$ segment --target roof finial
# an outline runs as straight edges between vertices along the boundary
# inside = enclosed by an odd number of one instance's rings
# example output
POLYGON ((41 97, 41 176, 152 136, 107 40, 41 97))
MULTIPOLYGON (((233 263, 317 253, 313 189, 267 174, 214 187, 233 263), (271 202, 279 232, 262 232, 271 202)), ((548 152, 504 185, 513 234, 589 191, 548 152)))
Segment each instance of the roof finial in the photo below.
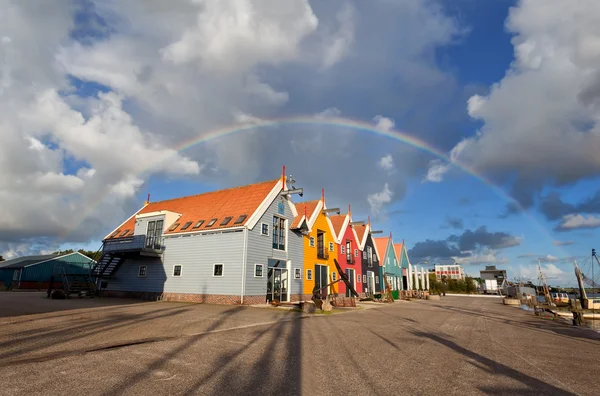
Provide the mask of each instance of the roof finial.
POLYGON ((352 205, 348 204, 348 214, 351 215, 351 206, 352 205))
POLYGON ((368 223, 369 227, 371 227, 370 214, 368 217, 368 223))
POLYGON ((150 193, 148 193, 146 202, 143 204, 146 205, 150 203, 150 193))
POLYGON ((284 164, 282 167, 282 190, 285 190, 286 186, 286 168, 284 164))
POLYGON ((307 209, 305 204, 304 206, 304 216, 306 220, 307 218, 307 209))
POLYGON ((390 238, 392 238, 392 231, 390 231, 390 238))
POLYGON ((322 196, 321 198, 324 205, 325 201, 324 188, 322 188, 322 196))

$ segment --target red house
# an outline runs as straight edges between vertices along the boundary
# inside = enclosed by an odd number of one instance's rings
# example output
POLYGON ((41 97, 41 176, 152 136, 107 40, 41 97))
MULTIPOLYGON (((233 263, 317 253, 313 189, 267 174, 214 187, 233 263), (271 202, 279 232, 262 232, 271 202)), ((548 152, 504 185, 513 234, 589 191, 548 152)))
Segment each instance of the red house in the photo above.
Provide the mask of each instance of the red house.
MULTIPOLYGON (((349 204, 347 215, 345 214, 331 216, 331 221, 335 235, 337 252, 337 260, 341 268, 348 276, 349 280, 354 288, 359 294, 363 292, 362 271, 362 253, 360 249, 357 235, 354 228, 349 204)), ((339 294, 345 294, 345 296, 350 297, 350 292, 344 283, 339 282, 339 294)))

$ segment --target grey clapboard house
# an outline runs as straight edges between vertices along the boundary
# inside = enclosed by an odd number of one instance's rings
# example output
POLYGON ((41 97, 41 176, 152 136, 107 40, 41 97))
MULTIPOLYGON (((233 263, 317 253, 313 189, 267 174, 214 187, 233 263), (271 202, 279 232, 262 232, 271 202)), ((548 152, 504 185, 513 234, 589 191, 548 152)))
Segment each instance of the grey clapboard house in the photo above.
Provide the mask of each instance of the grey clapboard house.
POLYGON ((284 175, 280 179, 164 201, 147 203, 103 240, 103 255, 95 272, 106 295, 123 295, 177 301, 235 304, 256 304, 276 299, 282 301, 297 301, 303 299, 303 269, 303 239, 300 233, 289 229, 297 213, 284 175))

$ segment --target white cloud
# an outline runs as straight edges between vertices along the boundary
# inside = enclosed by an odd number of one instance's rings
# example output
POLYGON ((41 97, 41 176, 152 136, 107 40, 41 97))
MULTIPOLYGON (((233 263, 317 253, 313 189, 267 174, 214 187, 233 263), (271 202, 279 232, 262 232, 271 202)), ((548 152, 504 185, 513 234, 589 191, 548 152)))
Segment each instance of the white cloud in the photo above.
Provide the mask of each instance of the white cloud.
POLYGON ((393 119, 380 115, 378 115, 373 118, 373 120, 376 124, 376 128, 381 129, 386 131, 390 131, 394 129, 395 125, 395 121, 393 119))
POLYGON ((394 162, 393 158, 391 154, 384 155, 386 156, 381 157, 378 163, 379 167, 386 171, 391 172, 394 168, 394 162))
POLYGON ((573 241, 563 241, 555 240, 554 242, 553 240, 553 245, 556 246, 566 246, 575 244, 575 242, 573 241))
POLYGON ((566 231, 578 229, 592 228, 596 228, 600 227, 600 216, 577 214, 570 214, 564 215, 556 229, 558 231, 566 231))
MULTIPOLYGON (((549 284, 556 285, 567 285, 572 283, 574 276, 571 272, 566 272, 555 264, 549 263, 541 266, 542 271, 549 284)), ((514 276, 530 280, 535 283, 536 283, 539 278, 539 271, 537 265, 530 265, 528 266, 521 266, 514 268, 513 272, 514 276)))
POLYGON ((426 175, 422 182, 441 182, 445 174, 449 172, 452 168, 453 164, 457 162, 459 157, 464 150, 470 146, 471 142, 469 139, 464 139, 456 145, 450 152, 449 158, 451 162, 447 163, 441 160, 437 159, 431 161, 426 175))
POLYGON ((333 106, 315 114, 315 118, 320 119, 333 118, 340 117, 341 115, 341 111, 333 106))
POLYGON ((561 260, 557 257, 550 254, 548 254, 542 257, 538 257, 538 261, 546 263, 547 262, 557 262, 561 260))
MULTIPOLYGON (((359 10, 359 2, 311 8, 309 1, 192 1, 167 4, 161 0, 110 2, 92 0, 87 8, 105 18, 100 38, 92 34, 81 43, 72 39, 73 28, 84 35, 94 26, 79 26, 66 2, 51 3, 41 0, 13 3, 0 0, 0 139, 0 252, 24 252, 39 247, 96 239, 138 207, 137 198, 152 172, 164 177, 204 178, 222 186, 274 177, 283 162, 300 173, 294 175, 307 191, 328 185, 328 198, 346 200, 348 189, 380 190, 387 175, 378 172, 376 155, 368 153, 363 162, 348 159, 363 158, 365 143, 352 129, 302 125, 283 125, 210 140, 179 153, 175 149, 234 123, 246 125, 299 112, 305 114, 326 108, 317 117, 339 117, 342 109, 350 117, 354 110, 339 89, 360 80, 369 88, 363 93, 379 101, 382 66, 405 77, 406 96, 445 84, 451 77, 440 71, 427 55, 436 47, 450 43, 459 31, 455 21, 428 0, 392 3, 384 2, 359 10), (402 45, 388 40, 373 48, 372 36, 412 37, 402 45), (322 169, 347 172, 333 181, 322 169), (369 25, 375 19, 379 30, 373 33, 369 25), (72 81, 79 81, 85 86, 78 91, 72 81), (106 93, 94 94, 99 84, 106 93)), ((378 193, 356 198, 353 207, 372 205, 378 210, 395 199, 402 197, 405 181, 397 176, 378 193)), ((380 128, 393 128, 393 119, 382 117, 376 120, 380 128)), ((370 137, 369 145, 385 145, 393 153, 388 140, 370 137)), ((395 156, 395 167, 400 167, 411 156, 395 156)))
POLYGON ((383 187, 382 191, 368 195, 367 200, 369 204, 371 212, 376 216, 380 214, 385 205, 391 203, 392 201, 393 192, 390 189, 388 183, 385 183, 383 187))
POLYGON ((161 50, 164 59, 175 64, 194 63, 215 72, 222 73, 242 69, 248 69, 259 63, 268 63, 276 65, 299 56, 299 43, 307 36, 314 32, 318 25, 318 20, 307 1, 297 0, 283 2, 263 1, 250 2, 234 1, 206 1, 200 2, 202 6, 198 11, 196 23, 186 29, 178 40, 169 44, 161 50))
POLYGON ((490 249, 485 249, 480 252, 474 252, 466 251, 461 253, 469 254, 464 257, 453 257, 453 259, 457 264, 466 265, 479 265, 486 264, 490 265, 495 264, 504 264, 510 262, 506 257, 500 256, 498 251, 490 249))
MULTIPOLYGON (((487 95, 474 95, 468 100, 467 107, 470 116, 484 123, 477 135, 457 145, 464 145, 455 159, 481 172, 493 173, 498 176, 519 175, 515 189, 529 195, 546 183, 566 184, 585 177, 597 175, 600 171, 598 156, 600 148, 600 53, 597 49, 600 42, 600 31, 597 27, 600 13, 600 2, 593 0, 566 2, 559 0, 523 0, 511 9, 506 24, 509 31, 514 34, 512 41, 516 57, 502 80, 492 85, 487 95)), ((435 161, 430 168, 429 181, 439 181, 448 168, 435 161)))
POLYGON ((336 18, 339 24, 339 29, 335 34, 325 39, 325 45, 323 61, 323 67, 328 68, 339 62, 343 58, 347 55, 354 40, 354 36, 355 10, 353 6, 348 3, 346 3, 337 14, 336 18))

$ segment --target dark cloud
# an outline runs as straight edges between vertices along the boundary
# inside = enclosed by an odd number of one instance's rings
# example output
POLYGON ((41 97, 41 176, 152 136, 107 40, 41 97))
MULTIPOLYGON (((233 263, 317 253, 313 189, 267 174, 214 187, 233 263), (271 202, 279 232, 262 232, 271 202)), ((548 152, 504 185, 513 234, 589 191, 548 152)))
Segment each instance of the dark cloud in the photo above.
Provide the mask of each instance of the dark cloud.
POLYGON ((452 245, 447 240, 428 240, 416 243, 414 247, 407 252, 412 259, 416 259, 418 260, 430 257, 438 259, 450 259, 454 257, 462 257, 467 256, 461 252, 457 247, 452 245))
POLYGON ((488 232, 486 226, 481 226, 474 231, 467 230, 461 235, 453 235, 448 238, 448 240, 457 243, 460 250, 463 251, 470 251, 484 248, 495 249, 499 249, 517 246, 521 244, 521 241, 516 237, 504 232, 488 232))
POLYGON ((501 214, 498 217, 502 219, 508 218, 512 215, 517 214, 521 212, 519 205, 513 202, 509 202, 511 203, 506 204, 505 211, 501 214))
POLYGON ((442 259, 474 257, 478 253, 484 253, 485 258, 480 262, 490 262, 490 251, 512 247, 520 245, 520 239, 505 232, 488 232, 486 226, 481 226, 474 231, 466 230, 461 235, 450 235, 446 240, 428 240, 416 243, 414 247, 408 251, 412 260, 420 260, 430 258, 438 260, 442 259))
POLYGON ((568 214, 576 211, 575 205, 563 202, 558 192, 554 191, 549 194, 541 199, 540 206, 540 211, 544 214, 547 219, 552 221, 557 220, 568 214))
POLYGON ((457 217, 446 216, 445 224, 442 228, 464 229, 464 223, 462 219, 457 217))

